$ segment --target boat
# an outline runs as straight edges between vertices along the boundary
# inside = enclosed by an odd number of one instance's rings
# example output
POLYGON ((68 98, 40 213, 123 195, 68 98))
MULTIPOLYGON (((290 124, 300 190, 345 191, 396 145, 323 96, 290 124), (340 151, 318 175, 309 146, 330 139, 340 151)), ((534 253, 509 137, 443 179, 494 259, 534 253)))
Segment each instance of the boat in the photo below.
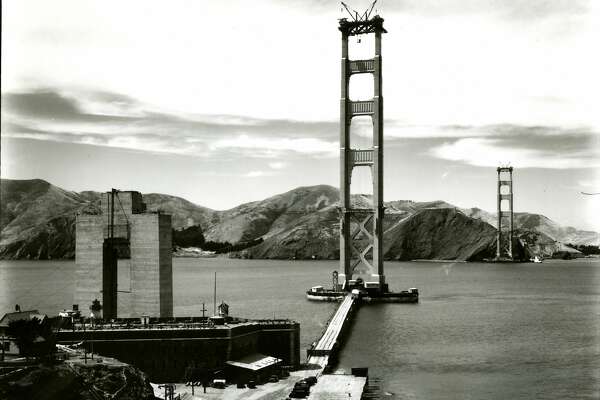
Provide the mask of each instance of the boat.
POLYGON ((353 285, 349 286, 350 292, 343 290, 338 291, 331 289, 326 289, 321 286, 314 286, 306 292, 307 299, 313 301, 340 301, 348 294, 364 302, 374 303, 378 302, 393 303, 418 303, 419 299, 419 292, 417 288, 411 288, 399 292, 381 291, 378 286, 375 288, 372 282, 359 282, 351 281, 353 285))
POLYGON ((399 292, 372 292, 366 291, 359 294, 360 299, 364 302, 375 303, 379 302, 392 303, 419 303, 419 293, 417 288, 409 288, 408 290, 404 290, 399 292))

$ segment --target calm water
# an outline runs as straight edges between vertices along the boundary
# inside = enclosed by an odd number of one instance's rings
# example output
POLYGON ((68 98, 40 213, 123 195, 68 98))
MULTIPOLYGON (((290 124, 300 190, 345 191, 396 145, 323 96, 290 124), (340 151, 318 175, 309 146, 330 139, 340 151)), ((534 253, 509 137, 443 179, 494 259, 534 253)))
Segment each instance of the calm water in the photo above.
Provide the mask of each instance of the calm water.
MULTIPOLYGON (((540 264, 386 263, 387 279, 393 288, 420 287, 422 301, 417 305, 368 305, 360 309, 340 361, 340 368, 347 369, 353 366, 369 366, 371 375, 383 378, 383 386, 392 399, 547 399, 600 398, 600 262, 589 260, 573 261, 550 261, 540 264)), ((218 270, 218 299, 229 303, 232 314, 247 317, 291 317, 301 322, 303 349, 316 338, 334 308, 335 304, 306 302, 303 290, 317 284, 330 285, 330 272, 338 267, 336 262, 321 262, 208 259, 174 259, 175 315, 200 315, 202 302, 212 311, 213 273, 218 270)), ((72 304, 74 285, 74 262, 52 262, 4 261, 0 263, 0 312, 11 310, 17 302, 24 308, 36 308, 51 315, 72 304)), ((120 290, 129 288, 126 260, 120 267, 120 290)), ((123 294, 120 301, 121 310, 126 311, 128 294, 123 294)))

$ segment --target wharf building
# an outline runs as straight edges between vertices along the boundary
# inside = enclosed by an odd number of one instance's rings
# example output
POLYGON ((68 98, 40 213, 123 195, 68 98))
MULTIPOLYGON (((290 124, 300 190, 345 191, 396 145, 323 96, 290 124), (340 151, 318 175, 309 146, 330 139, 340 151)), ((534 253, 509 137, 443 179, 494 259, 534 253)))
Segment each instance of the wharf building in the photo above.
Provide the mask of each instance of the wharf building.
POLYGON ((229 380, 235 381, 242 377, 260 380, 271 375, 274 367, 279 368, 285 366, 297 369, 300 365, 300 324, 290 320, 246 320, 227 317, 222 325, 213 325, 208 317, 175 317, 177 318, 121 319, 110 324, 83 327, 76 325, 75 329, 62 329, 56 332, 57 343, 67 345, 82 343, 86 350, 103 356, 116 358, 123 362, 136 366, 146 373, 152 382, 180 382, 200 379, 215 371, 225 371, 229 380))

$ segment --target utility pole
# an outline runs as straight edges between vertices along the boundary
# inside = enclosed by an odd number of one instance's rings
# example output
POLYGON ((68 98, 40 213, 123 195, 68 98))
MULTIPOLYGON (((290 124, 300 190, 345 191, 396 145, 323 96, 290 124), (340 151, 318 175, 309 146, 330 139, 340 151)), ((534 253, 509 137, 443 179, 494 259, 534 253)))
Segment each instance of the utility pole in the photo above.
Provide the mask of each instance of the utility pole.
POLYGON ((213 316, 216 316, 216 299, 217 281, 217 273, 215 270, 214 277, 214 283, 213 302, 214 308, 213 312, 213 316))

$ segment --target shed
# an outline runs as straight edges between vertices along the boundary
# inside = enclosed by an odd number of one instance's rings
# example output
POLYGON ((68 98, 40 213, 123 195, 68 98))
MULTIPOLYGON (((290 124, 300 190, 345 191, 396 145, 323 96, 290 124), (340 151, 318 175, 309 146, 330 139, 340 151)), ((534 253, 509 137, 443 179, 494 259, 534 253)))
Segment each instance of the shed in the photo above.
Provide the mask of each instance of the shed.
POLYGON ((255 353, 233 361, 227 361, 227 375, 230 381, 246 383, 251 380, 258 382, 264 382, 272 375, 277 375, 282 360, 271 356, 267 356, 259 353, 255 353))

